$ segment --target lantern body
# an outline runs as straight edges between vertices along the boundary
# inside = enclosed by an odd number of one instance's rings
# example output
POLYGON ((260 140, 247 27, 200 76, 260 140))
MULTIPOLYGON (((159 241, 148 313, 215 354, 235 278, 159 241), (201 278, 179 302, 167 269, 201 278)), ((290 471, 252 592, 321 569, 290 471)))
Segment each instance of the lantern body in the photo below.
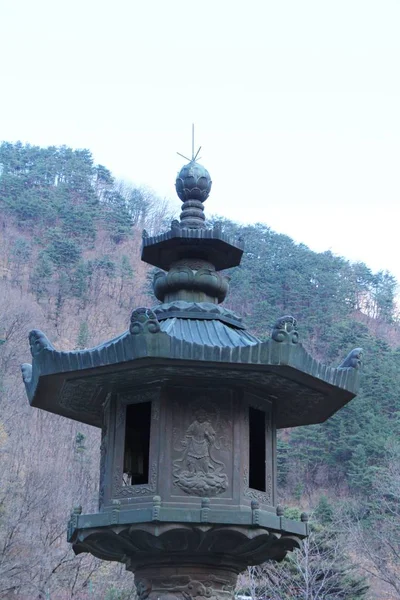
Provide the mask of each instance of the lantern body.
POLYGON ((67 535, 76 553, 89 552, 100 558, 124 563, 127 569, 134 571, 140 600, 161 598, 185 600, 189 597, 231 598, 237 574, 247 566, 284 558, 287 552, 297 547, 308 532, 307 516, 298 521, 286 519, 277 503, 276 429, 323 422, 354 397, 358 388, 361 349, 354 350, 338 368, 327 367, 312 358, 301 345, 293 316, 278 318, 268 339, 262 342, 248 332, 239 316, 220 306, 228 291, 228 279, 219 271, 239 264, 244 244, 225 235, 217 224, 212 230, 205 227, 202 203, 211 190, 211 180, 205 168, 190 163, 177 177, 177 188, 183 203, 181 222, 174 221, 169 232, 151 238, 144 233, 142 260, 161 269, 154 277, 154 292, 160 305, 133 310, 128 331, 92 349, 69 352, 57 351, 42 332, 35 330, 29 334, 33 363, 21 366, 30 405, 101 428, 102 432, 98 513, 85 515, 79 507, 72 511, 67 535))

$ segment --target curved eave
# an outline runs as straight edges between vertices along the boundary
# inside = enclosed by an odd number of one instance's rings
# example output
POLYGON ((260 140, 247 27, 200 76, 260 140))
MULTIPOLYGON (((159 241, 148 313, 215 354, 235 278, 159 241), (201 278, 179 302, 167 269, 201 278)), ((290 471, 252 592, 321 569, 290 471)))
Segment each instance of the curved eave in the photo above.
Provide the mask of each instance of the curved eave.
POLYGON ((33 350, 33 365, 23 365, 22 370, 30 405, 96 426, 101 426, 103 406, 107 393, 128 387, 142 386, 151 383, 170 381, 192 381, 195 377, 205 386, 208 382, 239 385, 256 389, 260 396, 274 401, 277 427, 290 427, 321 422, 325 420, 355 396, 359 385, 359 370, 353 367, 334 368, 321 364, 310 356, 301 344, 278 342, 272 339, 245 346, 211 346, 183 340, 162 331, 155 333, 148 332, 134 335, 128 332, 109 342, 89 350, 69 352, 61 352, 54 349, 42 333, 39 345, 33 350))

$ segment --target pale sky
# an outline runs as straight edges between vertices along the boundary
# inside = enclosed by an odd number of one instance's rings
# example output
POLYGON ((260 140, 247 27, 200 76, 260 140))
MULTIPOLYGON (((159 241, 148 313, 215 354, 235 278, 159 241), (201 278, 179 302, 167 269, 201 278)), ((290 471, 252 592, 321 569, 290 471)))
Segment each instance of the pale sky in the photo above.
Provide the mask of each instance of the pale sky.
POLYGON ((245 223, 263 222, 320 252, 328 249, 351 260, 362 260, 374 270, 388 269, 400 280, 400 0, 203 0, 196 2, 180 0, 0 0, 0 139, 42 145, 64 145, 91 149, 95 161, 108 167, 117 177, 152 187, 158 194, 175 199, 174 179, 183 161, 176 153, 190 154, 192 121, 196 124, 196 143, 202 146, 202 162, 213 178, 213 189, 205 211, 245 223))

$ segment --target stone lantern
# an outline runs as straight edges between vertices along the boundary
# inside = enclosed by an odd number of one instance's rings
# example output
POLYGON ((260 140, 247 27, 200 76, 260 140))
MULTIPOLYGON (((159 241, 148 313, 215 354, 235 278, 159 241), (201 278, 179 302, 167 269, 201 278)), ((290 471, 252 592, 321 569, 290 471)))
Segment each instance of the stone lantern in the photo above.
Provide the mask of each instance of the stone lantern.
POLYGON ((314 360, 299 343, 295 319, 289 315, 278 319, 267 342, 262 342, 248 332, 240 317, 220 305, 228 292, 228 280, 220 271, 239 265, 243 249, 242 241, 229 239, 219 227, 205 228, 203 205, 212 187, 208 170, 192 160, 179 172, 175 185, 183 206, 179 221, 173 221, 170 231, 151 238, 144 231, 142 260, 160 269, 154 276, 154 293, 160 303, 152 308, 137 308, 131 315, 129 331, 92 349, 68 352, 57 351, 40 330, 29 333, 33 364, 22 366, 24 380, 31 405, 102 429, 98 513, 86 514, 75 508, 68 526, 68 537, 76 554, 87 551, 104 560, 123 562, 134 573, 139 599, 231 598, 238 573, 249 565, 283 559, 288 551, 300 546, 308 528, 306 515, 299 521, 287 519, 277 504, 276 479, 276 429, 323 422, 355 396, 358 387, 361 349, 354 350, 338 368, 327 367, 314 360))

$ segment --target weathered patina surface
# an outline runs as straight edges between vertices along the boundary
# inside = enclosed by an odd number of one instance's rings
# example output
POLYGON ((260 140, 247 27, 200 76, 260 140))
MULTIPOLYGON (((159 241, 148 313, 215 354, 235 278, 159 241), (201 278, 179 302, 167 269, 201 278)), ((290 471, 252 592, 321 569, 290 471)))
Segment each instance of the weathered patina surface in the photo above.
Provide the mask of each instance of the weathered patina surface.
POLYGON ((299 546, 309 530, 305 514, 300 521, 286 519, 281 508, 276 506, 276 429, 323 422, 353 398, 358 390, 362 350, 356 348, 338 368, 327 367, 311 357, 299 341, 296 319, 289 315, 278 318, 267 341, 262 342, 247 331, 241 317, 219 305, 228 293, 228 279, 218 271, 239 265, 243 250, 243 241, 229 239, 218 226, 207 230, 202 206, 211 189, 211 178, 205 168, 192 161, 179 172, 175 186, 183 204, 180 221, 173 221, 170 231, 155 237, 143 236, 142 260, 163 269, 154 276, 154 292, 160 303, 156 307, 134 309, 127 332, 92 349, 69 352, 57 351, 43 333, 35 329, 30 335, 32 365, 22 365, 23 377, 31 405, 102 429, 99 504, 98 514, 84 514, 79 506, 72 512, 67 535, 76 553, 89 552, 102 559, 122 562, 135 573, 139 600, 162 598, 185 600, 189 598, 231 598, 238 573, 248 565, 283 559, 287 552, 299 546))

